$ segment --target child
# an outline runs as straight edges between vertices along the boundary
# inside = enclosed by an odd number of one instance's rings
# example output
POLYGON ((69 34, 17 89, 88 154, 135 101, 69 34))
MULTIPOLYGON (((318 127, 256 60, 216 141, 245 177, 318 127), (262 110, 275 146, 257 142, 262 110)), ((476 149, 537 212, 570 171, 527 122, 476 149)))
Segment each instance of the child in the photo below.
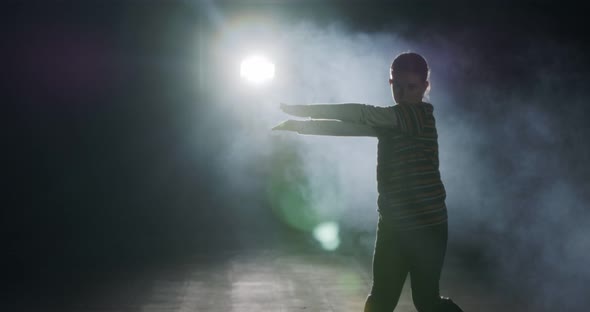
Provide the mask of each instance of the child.
POLYGON ((432 104, 421 101, 429 86, 427 61, 417 53, 402 53, 396 57, 391 66, 389 82, 391 86, 393 98, 397 105, 388 107, 378 107, 361 104, 280 105, 283 111, 294 116, 321 119, 304 121, 288 120, 277 126, 273 130, 295 131, 301 134, 348 136, 372 136, 378 138, 377 178, 378 186, 378 210, 379 214, 373 262, 373 285, 365 304, 364 312, 381 311, 393 311, 399 299, 407 274, 410 274, 413 300, 418 312, 441 311, 462 311, 454 302, 439 295, 439 281, 447 244, 447 212, 445 204, 446 193, 440 177, 437 135, 432 104))

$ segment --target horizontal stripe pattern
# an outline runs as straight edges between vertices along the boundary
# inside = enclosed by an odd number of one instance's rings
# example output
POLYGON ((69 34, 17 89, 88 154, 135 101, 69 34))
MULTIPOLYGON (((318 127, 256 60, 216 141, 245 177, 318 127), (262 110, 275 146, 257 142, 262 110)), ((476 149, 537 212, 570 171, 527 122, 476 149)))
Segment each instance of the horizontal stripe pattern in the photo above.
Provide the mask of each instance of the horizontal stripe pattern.
POLYGON ((446 192, 440 177, 439 166, 437 134, 432 104, 423 102, 419 104, 399 104, 393 107, 396 114, 396 127, 378 130, 378 153, 377 176, 379 198, 378 203, 380 215, 388 222, 392 223, 397 230, 407 230, 444 223, 447 219, 447 212, 445 204, 446 192))

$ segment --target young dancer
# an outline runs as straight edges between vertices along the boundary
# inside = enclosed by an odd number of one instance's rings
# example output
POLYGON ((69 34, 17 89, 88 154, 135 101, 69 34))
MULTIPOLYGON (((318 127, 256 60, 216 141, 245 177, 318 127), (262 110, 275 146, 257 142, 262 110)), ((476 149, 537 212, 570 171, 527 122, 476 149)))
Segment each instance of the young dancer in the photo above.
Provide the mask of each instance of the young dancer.
POLYGON ((447 210, 445 204, 446 192, 440 177, 437 134, 432 104, 422 101, 429 86, 429 70, 427 62, 421 55, 414 53, 402 53, 395 58, 390 69, 390 84, 395 105, 388 107, 378 107, 362 104, 345 104, 281 105, 281 109, 288 114, 300 117, 312 117, 310 121, 287 120, 272 129, 274 130, 294 131, 303 134, 345 136, 370 136, 378 138, 377 180, 378 184, 378 215, 377 234, 373 259, 373 285, 365 304, 364 312, 385 311, 392 312, 397 305, 406 277, 410 273, 413 303, 419 312, 443 311, 462 311, 453 301, 439 295, 439 282, 447 244, 447 210))

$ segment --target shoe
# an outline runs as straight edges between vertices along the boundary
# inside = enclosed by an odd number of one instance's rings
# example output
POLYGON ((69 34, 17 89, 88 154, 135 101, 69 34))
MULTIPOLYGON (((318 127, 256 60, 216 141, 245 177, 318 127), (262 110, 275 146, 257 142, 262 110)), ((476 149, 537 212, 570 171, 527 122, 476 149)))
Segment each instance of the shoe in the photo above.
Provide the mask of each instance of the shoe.
POLYGON ((453 302, 450 298, 441 296, 440 307, 438 311, 443 312, 464 312, 458 305, 453 302))

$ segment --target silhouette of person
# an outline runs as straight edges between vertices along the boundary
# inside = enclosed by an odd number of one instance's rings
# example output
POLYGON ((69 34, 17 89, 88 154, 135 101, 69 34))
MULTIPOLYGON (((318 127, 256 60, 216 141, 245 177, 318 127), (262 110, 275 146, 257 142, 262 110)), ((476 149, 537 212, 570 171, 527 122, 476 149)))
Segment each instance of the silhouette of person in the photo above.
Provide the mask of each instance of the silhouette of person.
POLYGON ((373 283, 364 308, 364 312, 393 311, 397 304, 408 273, 411 279, 412 296, 415 307, 420 312, 443 311, 462 311, 451 299, 439 296, 439 282, 447 245, 447 210, 445 204, 446 192, 440 177, 437 134, 432 104, 422 101, 429 87, 429 69, 426 60, 418 53, 408 52, 397 55, 391 66, 389 81, 396 106, 380 107, 357 103, 331 104, 289 105, 281 103, 280 109, 288 114, 300 117, 311 117, 311 120, 288 120, 276 126, 272 130, 294 131, 301 134, 343 136, 369 136, 378 138, 377 180, 378 188, 378 216, 377 233, 373 258, 373 283))

